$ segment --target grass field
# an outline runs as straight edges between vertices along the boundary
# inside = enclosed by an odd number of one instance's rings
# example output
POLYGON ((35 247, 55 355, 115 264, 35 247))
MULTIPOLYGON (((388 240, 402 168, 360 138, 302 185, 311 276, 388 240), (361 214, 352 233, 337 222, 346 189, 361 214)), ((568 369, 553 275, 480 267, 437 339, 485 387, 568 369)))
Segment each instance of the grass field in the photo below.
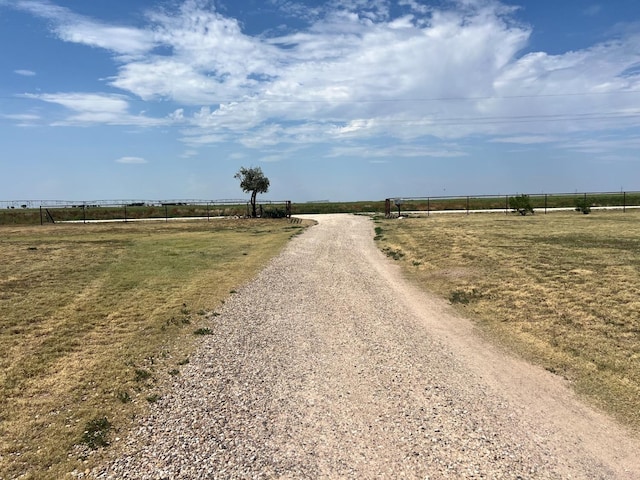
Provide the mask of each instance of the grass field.
MULTIPOLYGON (((244 204, 222 204, 217 202, 198 204, 192 203, 144 205, 137 204, 101 206, 80 204, 43 208, 26 208, 17 207, 0 209, 0 225, 30 224, 35 225, 50 222, 49 213, 56 222, 73 221, 80 222, 86 220, 155 219, 195 217, 244 216, 249 213, 248 206, 244 204)), ((569 194, 532 194, 530 198, 531 206, 539 211, 554 208, 574 208, 577 201, 584 201, 594 207, 618 207, 640 205, 640 192, 615 192, 617 193, 569 194)), ((405 199, 401 212, 416 211, 508 209, 509 196, 486 196, 435 197, 418 199, 405 199)), ((385 200, 342 202, 318 202, 292 203, 292 214, 359 213, 385 213, 385 200)), ((285 208, 283 203, 263 204, 264 215, 276 216, 284 212, 285 208)), ((397 214, 397 207, 391 201, 391 212, 397 214)))
POLYGON ((524 217, 500 214, 466 215, 433 215, 429 218, 393 220, 376 219, 376 238, 384 252, 397 260, 421 286, 444 297, 505 346, 569 380, 577 392, 636 430, 640 429, 640 212, 611 212, 586 214, 560 213, 524 217))
POLYGON ((62 478, 76 469, 83 471, 101 456, 94 448, 125 433, 132 419, 163 394, 158 386, 163 379, 178 375, 198 337, 215 318, 215 311, 230 294, 263 267, 303 225, 293 225, 284 220, 219 220, 194 222, 0 227, 0 436, 0 478, 62 478))

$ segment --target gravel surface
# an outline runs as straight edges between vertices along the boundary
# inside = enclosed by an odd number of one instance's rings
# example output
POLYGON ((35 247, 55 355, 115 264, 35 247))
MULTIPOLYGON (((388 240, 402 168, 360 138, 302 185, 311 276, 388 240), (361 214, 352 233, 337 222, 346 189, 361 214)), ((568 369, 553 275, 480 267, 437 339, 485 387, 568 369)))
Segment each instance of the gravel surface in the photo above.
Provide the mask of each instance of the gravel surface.
POLYGON ((559 378, 507 356, 482 342, 470 323, 455 316, 444 303, 412 288, 404 281, 395 266, 374 247, 372 222, 364 217, 345 215, 314 216, 320 223, 295 239, 257 278, 229 299, 220 315, 211 319, 213 335, 207 337, 148 417, 140 420, 123 447, 124 454, 91 475, 101 479, 283 478, 558 479, 640 478, 640 467, 636 457, 640 443, 608 419, 579 403, 559 378))

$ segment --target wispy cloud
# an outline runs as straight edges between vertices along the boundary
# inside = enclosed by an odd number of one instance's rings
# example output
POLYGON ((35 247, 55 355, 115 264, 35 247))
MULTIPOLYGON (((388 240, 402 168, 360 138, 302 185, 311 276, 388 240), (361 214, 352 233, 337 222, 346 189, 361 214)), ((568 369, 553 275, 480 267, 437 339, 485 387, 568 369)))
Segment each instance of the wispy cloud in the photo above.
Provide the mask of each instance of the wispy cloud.
POLYGON ((381 147, 363 146, 337 147, 333 147, 327 157, 350 157, 371 158, 373 163, 386 163, 386 159, 409 158, 451 158, 468 156, 468 154, 453 144, 444 144, 437 146, 415 145, 398 145, 381 147))
POLYGON ((536 144, 557 142, 561 139, 555 136, 531 135, 524 135, 520 136, 496 137, 490 141, 497 143, 503 143, 526 144, 536 144))
POLYGON ((32 114, 3 114, 2 117, 7 119, 25 121, 36 121, 41 119, 42 118, 38 115, 32 114))
POLYGON ((16 69, 18 70, 14 70, 14 73, 18 75, 29 77, 37 75, 36 74, 36 72, 30 70, 22 69, 16 69))
POLYGON ((153 32, 149 30, 120 25, 111 25, 100 22, 75 13, 67 8, 58 6, 46 0, 18 0, 14 7, 28 12, 51 21, 53 30, 61 40, 88 45, 94 47, 103 48, 121 55, 134 56, 148 52, 154 48, 155 44, 153 32))
POLYGON ((131 156, 125 156, 115 160, 116 163, 125 164, 146 164, 149 162, 143 158, 139 157, 131 156))
POLYGON ((589 16, 596 16, 601 13, 603 9, 602 5, 598 4, 593 4, 595 5, 591 5, 585 9, 583 10, 584 15, 589 16))
POLYGON ((15 122, 15 125, 19 127, 32 127, 36 126, 40 124, 42 119, 40 115, 27 113, 21 114, 4 114, 0 115, 0 117, 15 122))
POLYGON ((126 97, 121 95, 90 93, 58 93, 54 94, 28 94, 24 97, 60 105, 73 112, 62 120, 55 121, 53 125, 86 125, 97 124, 120 125, 151 126, 157 126, 170 124, 180 120, 180 115, 172 114, 164 118, 154 118, 141 115, 134 115, 129 113, 129 103, 126 97))

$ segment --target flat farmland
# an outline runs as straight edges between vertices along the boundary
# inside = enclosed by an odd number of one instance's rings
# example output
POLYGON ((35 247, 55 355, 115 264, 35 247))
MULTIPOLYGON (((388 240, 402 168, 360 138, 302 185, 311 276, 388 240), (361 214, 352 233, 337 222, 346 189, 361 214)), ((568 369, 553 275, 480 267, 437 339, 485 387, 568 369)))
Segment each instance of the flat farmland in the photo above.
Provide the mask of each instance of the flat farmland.
POLYGON ((284 220, 225 220, 193 222, 0 227, 0 414, 0 478, 63 478, 74 470, 82 472, 99 459, 95 449, 112 437, 125 434, 132 419, 145 411, 145 407, 159 398, 161 380, 180 374, 180 366, 187 363, 199 334, 208 334, 207 326, 215 321, 216 309, 237 288, 257 273, 304 225, 294 225, 284 220))
POLYGON ((464 315, 472 318, 484 332, 502 345, 567 380, 580 395, 637 431, 640 427, 640 212, 599 212, 588 215, 573 213, 557 213, 524 217, 501 214, 463 215, 433 215, 428 218, 376 219, 376 238, 382 250, 401 264, 409 277, 423 288, 445 298, 464 315))

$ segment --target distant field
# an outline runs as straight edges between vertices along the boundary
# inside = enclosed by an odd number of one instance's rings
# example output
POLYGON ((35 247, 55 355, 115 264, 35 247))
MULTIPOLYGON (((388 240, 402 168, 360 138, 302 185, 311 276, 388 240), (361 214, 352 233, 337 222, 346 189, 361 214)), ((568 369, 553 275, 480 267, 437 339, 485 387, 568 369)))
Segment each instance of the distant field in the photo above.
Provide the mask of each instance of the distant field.
POLYGON ((583 215, 576 213, 557 213, 524 217, 499 214, 473 215, 436 215, 426 218, 376 221, 376 238, 387 255, 398 260, 419 285, 446 298, 465 315, 469 316, 504 345, 570 381, 575 390, 634 429, 640 429, 640 212, 607 211, 583 215))
POLYGON ((170 375, 179 375, 181 365, 187 362, 197 332, 203 334, 224 299, 261 269, 304 226, 281 220, 227 220, 169 223, 26 226, 0 226, 0 424, 0 478, 61 478, 75 469, 85 470, 94 459, 88 446, 124 434, 132 418, 159 397, 158 383, 170 375))
MULTIPOLYGON (((239 204, 189 204, 96 206, 79 204, 74 206, 56 207, 41 210, 36 208, 0 208, 0 225, 15 224, 29 224, 33 225, 50 222, 49 213, 55 222, 93 220, 107 220, 164 219, 194 217, 206 218, 220 216, 246 216, 249 212, 247 205, 239 204)), ((640 192, 628 192, 626 193, 569 194, 539 194, 530 196, 532 207, 539 211, 556 208, 574 208, 578 200, 587 200, 593 207, 615 207, 640 205, 640 192)), ((465 196, 461 197, 435 197, 420 199, 405 199, 400 211, 477 210, 499 209, 508 210, 508 196, 465 196)), ((320 202, 292 203, 292 214, 356 213, 385 213, 385 200, 375 201, 341 202, 320 202)), ((277 215, 283 212, 284 204, 263 204, 264 215, 277 215)), ((391 213, 397 213, 397 206, 391 201, 391 213)))

